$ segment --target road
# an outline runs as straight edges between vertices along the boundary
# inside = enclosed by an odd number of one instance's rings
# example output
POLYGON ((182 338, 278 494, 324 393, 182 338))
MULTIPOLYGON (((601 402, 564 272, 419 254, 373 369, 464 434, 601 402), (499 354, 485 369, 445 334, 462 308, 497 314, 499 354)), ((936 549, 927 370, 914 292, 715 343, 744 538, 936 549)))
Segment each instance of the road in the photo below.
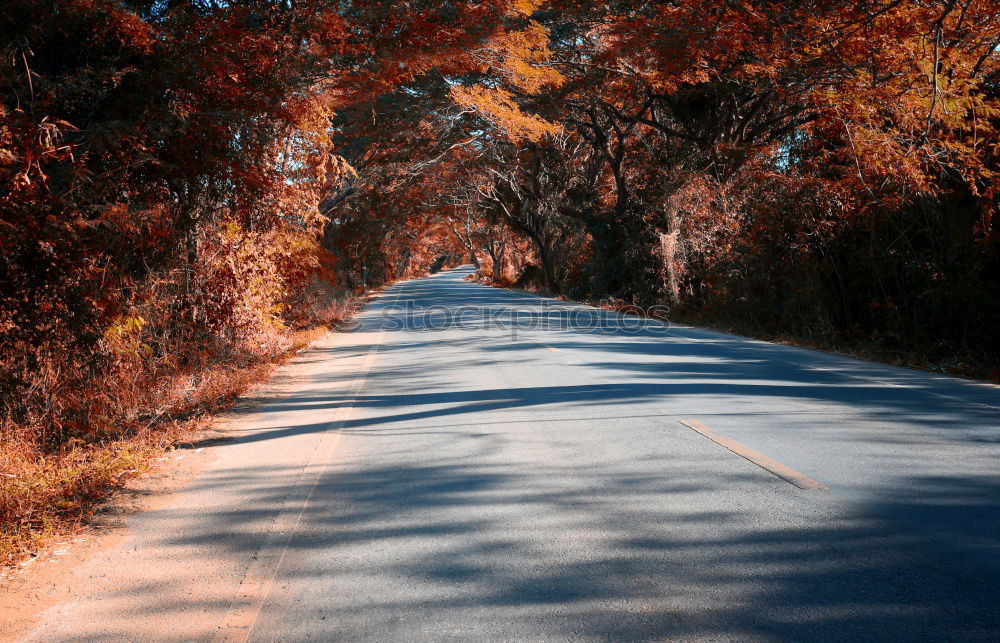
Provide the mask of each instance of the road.
POLYGON ((1000 390, 996 386, 901 369, 679 325, 644 324, 614 313, 469 283, 461 269, 394 285, 362 311, 355 332, 335 334, 297 359, 298 383, 255 414, 225 428, 232 439, 207 445, 208 466, 164 507, 135 516, 123 541, 80 565, 84 588, 46 611, 28 640, 615 640, 997 640, 1000 636, 1000 390), (769 459, 764 465, 824 486, 803 489, 735 452, 749 449, 769 459), (716 441, 680 422, 705 429, 716 441))

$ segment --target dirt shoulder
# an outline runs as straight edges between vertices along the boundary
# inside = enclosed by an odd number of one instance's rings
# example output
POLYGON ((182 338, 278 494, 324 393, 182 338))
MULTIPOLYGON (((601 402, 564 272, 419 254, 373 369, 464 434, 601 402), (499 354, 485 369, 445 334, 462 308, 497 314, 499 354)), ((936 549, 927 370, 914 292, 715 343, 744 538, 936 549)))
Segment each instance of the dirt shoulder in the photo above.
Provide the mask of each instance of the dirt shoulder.
MULTIPOLYGON (((75 573, 87 560, 120 544, 128 532, 131 518, 141 513, 166 508, 176 501, 176 493, 190 485, 217 457, 216 450, 210 447, 223 444, 232 438, 236 428, 258 411, 309 379, 312 366, 307 347, 287 362, 277 367, 272 377, 256 386, 238 399, 230 410, 215 415, 205 427, 188 435, 153 460, 146 471, 128 480, 121 489, 99 504, 85 524, 76 533, 52 540, 31 557, 14 566, 0 568, 0 640, 12 640, 26 635, 37 623, 41 614, 58 603, 71 599, 80 592, 85 579, 77 578, 75 573)), ((334 332, 316 340, 313 344, 337 339, 334 332)))

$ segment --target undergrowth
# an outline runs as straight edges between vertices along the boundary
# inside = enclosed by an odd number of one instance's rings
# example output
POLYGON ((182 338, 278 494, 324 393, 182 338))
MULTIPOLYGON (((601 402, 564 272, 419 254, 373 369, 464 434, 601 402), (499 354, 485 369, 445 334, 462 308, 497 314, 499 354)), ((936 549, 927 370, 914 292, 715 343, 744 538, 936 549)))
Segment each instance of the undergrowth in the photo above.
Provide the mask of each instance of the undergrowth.
POLYGON ((322 324, 303 330, 284 332, 280 351, 223 351, 209 357, 199 369, 157 374, 156 381, 125 382, 128 373, 117 372, 106 381, 90 383, 91 396, 97 397, 101 389, 115 384, 130 395, 117 397, 116 426, 74 426, 74 436, 54 446, 42 437, 46 434, 37 427, 5 421, 0 428, 0 566, 12 566, 37 553, 55 538, 76 532, 92 517, 96 508, 131 479, 149 468, 156 458, 210 423, 212 414, 226 409, 254 385, 267 380, 278 365, 354 314, 362 299, 349 296, 324 311, 322 324))

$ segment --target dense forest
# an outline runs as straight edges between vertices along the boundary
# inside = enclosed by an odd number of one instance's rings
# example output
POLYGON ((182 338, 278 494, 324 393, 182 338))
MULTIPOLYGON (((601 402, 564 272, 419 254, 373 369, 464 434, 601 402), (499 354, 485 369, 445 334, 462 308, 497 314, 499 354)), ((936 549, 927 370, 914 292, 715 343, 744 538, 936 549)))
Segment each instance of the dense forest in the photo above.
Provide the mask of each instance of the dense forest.
MULTIPOLYGON (((105 446, 191 412, 206 399, 220 396, 237 373, 287 351, 295 333, 338 319, 358 294, 443 263, 475 262, 483 280, 623 306, 666 305, 678 318, 829 346, 866 347, 875 354, 996 379, 1000 347, 1000 238, 996 226, 1000 156, 1000 11, 994 0, 723 0, 715 1, 467 0, 351 1, 307 0, 6 0, 0 10, 0 249, 0 412, 9 467, 15 442, 24 463, 105 446)), ((3 515, 24 514, 8 497, 3 515)))

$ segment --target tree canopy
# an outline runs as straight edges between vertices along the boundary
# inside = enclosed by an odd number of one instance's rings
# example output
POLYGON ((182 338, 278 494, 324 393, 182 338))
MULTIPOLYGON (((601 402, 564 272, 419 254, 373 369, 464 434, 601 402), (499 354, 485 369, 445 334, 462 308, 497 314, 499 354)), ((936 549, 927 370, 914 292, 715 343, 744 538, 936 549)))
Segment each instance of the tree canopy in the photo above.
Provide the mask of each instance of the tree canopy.
POLYGON ((110 420, 116 396, 93 393, 93 379, 140 369, 154 382, 225 353, 279 344, 286 330, 315 323, 328 298, 416 274, 443 260, 476 262, 485 278, 587 299, 669 304, 677 313, 752 330, 828 339, 859 338, 890 350, 919 346, 939 357, 996 367, 1000 305, 1000 246, 996 228, 1000 111, 1000 12, 992 0, 689 1, 487 0, 330 1, 326 0, 7 0, 0 9, 0 249, 0 395, 10 421, 42 423, 55 444, 110 420))

